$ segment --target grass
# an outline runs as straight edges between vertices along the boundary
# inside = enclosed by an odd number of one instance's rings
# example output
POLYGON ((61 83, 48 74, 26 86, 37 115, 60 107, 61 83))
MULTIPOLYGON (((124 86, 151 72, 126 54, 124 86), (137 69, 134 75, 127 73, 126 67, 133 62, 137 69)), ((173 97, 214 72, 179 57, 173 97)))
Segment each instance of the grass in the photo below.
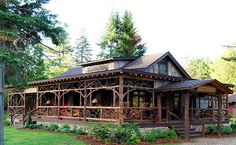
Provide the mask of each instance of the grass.
POLYGON ((48 132, 39 132, 27 130, 19 130, 13 127, 7 126, 4 127, 5 136, 5 140, 4 138, 5 144, 6 145, 86 145, 85 143, 75 138, 75 137, 63 134, 54 133, 48 132))

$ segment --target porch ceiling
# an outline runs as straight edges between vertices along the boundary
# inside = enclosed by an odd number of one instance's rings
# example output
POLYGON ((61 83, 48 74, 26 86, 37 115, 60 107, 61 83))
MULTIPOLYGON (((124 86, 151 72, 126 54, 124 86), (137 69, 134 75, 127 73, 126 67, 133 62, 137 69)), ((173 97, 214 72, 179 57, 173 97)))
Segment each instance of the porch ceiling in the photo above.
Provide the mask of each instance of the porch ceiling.
POLYGON ((196 89, 203 86, 208 85, 214 87, 217 91, 219 93, 228 94, 232 94, 233 92, 233 91, 220 82, 216 80, 187 80, 183 81, 170 84, 163 86, 160 87, 155 90, 158 92, 162 92, 184 90, 191 90, 196 89))

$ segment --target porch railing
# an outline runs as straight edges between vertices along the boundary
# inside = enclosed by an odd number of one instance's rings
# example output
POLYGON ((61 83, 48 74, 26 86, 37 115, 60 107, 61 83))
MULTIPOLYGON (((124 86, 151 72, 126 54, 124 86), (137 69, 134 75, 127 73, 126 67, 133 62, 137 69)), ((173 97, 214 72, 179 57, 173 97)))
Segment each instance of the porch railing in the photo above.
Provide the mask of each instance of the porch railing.
MULTIPOLYGON (((193 121, 198 121, 202 119, 207 120, 212 120, 210 121, 218 120, 218 115, 219 113, 217 108, 212 109, 212 108, 205 109, 195 108, 190 108, 189 112, 190 116, 190 119, 193 121)), ((222 119, 225 120, 227 119, 227 109, 222 109, 221 111, 222 115, 222 119)))
POLYGON ((86 120, 90 120, 113 121, 118 121, 119 113, 119 107, 115 107, 97 106, 85 106, 87 107, 81 106, 40 106, 38 108, 38 112, 37 114, 42 117, 55 117, 73 119, 84 119, 84 110, 86 110, 86 120), (58 110, 59 108, 59 112, 58 110))
POLYGON ((123 119, 130 121, 157 121, 158 109, 157 107, 125 107, 124 110, 124 114, 125 118, 123 119))

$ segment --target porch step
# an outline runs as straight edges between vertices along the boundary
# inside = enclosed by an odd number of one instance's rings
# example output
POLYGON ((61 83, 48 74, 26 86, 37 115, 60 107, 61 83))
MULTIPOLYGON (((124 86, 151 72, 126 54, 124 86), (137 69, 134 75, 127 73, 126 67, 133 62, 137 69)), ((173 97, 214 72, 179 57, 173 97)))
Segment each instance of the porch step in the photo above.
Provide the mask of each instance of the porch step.
MULTIPOLYGON (((184 124, 182 123, 175 123, 170 126, 169 127, 169 128, 173 128, 176 129, 177 134, 184 135, 184 129, 185 131, 184 124)), ((192 138, 201 137, 201 134, 198 130, 197 132, 194 128, 190 128, 189 126, 189 137, 192 138)))

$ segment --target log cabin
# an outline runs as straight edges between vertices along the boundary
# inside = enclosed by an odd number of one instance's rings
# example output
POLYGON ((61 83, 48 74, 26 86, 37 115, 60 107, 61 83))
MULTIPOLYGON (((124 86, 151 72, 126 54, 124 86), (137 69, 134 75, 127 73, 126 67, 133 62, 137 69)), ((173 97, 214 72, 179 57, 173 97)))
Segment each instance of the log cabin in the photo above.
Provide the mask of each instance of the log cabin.
POLYGON ((170 126, 179 123, 183 123, 185 137, 188 138, 191 126, 198 125, 202 123, 217 123, 219 130, 222 122, 227 122, 227 94, 233 93, 230 89, 222 83, 216 80, 198 80, 191 78, 188 74, 172 55, 169 51, 165 53, 149 55, 138 57, 116 57, 107 59, 103 59, 81 64, 54 78, 50 79, 31 82, 29 84, 29 88, 25 90, 16 90, 10 87, 8 89, 8 112, 12 117, 17 114, 23 114, 23 116, 30 114, 34 114, 36 119, 40 120, 44 119, 55 120, 59 122, 67 120, 72 120, 77 123, 89 121, 94 121, 111 122, 123 124, 129 122, 135 122, 144 126, 170 126))

